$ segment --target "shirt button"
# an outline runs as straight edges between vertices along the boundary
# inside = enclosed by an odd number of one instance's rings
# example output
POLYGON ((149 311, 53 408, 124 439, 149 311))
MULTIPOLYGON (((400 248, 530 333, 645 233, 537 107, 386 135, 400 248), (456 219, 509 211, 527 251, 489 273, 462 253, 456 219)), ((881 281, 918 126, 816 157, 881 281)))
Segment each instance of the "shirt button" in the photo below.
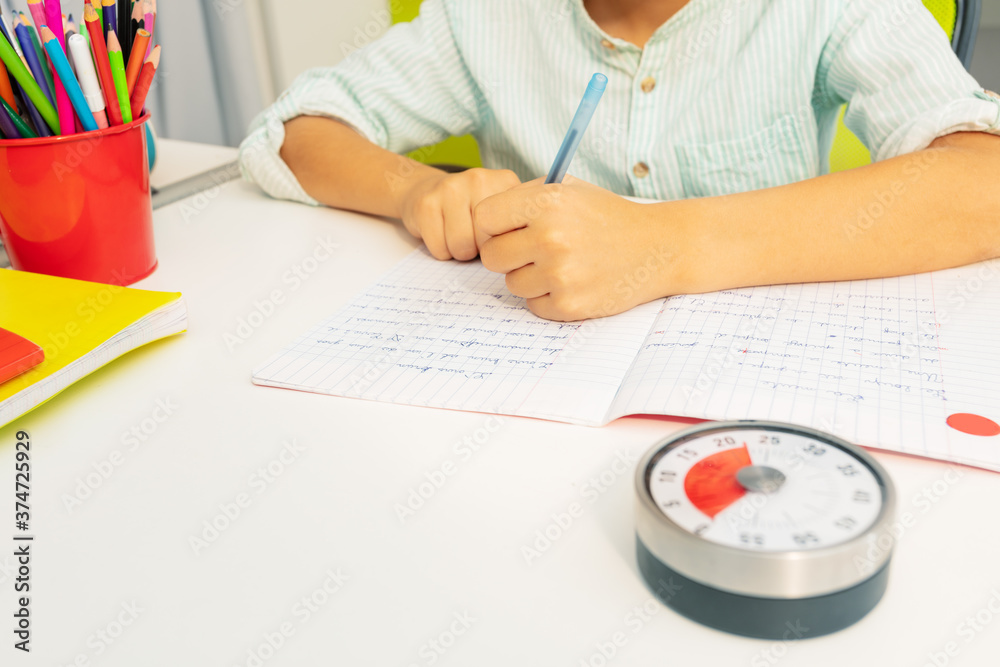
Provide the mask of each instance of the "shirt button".
POLYGON ((651 77, 647 77, 641 81, 640 87, 644 93, 649 93, 655 88, 656 84, 655 78, 651 77))
POLYGON ((605 48, 609 50, 613 50, 617 47, 614 45, 616 44, 605 38, 601 40, 601 45, 605 48))
POLYGON ((649 173, 649 166, 643 162, 639 162, 634 165, 633 170, 634 175, 638 178, 645 178, 649 173))

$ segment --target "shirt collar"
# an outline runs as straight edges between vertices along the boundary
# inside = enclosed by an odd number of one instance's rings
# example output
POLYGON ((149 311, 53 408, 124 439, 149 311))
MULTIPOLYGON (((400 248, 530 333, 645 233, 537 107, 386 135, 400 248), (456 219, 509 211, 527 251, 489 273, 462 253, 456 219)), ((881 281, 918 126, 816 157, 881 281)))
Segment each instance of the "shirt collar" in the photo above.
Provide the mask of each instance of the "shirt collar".
MULTIPOLYGON (((725 4, 724 0, 690 0, 685 6, 656 30, 647 43, 647 48, 674 35, 692 21, 704 14, 709 8, 725 4)), ((598 41, 607 40, 613 43, 617 48, 625 50, 639 50, 637 46, 625 40, 611 36, 598 26, 587 11, 584 5, 584 0, 564 0, 572 4, 574 10, 577 14, 578 22, 598 41)))

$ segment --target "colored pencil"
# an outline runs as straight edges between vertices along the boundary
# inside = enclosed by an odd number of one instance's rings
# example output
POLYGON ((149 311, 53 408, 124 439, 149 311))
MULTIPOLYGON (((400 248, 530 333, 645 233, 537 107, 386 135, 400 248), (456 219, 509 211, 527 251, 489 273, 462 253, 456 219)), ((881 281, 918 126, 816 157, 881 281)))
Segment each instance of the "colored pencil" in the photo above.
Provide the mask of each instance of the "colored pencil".
POLYGON ((84 19, 94 55, 94 60, 100 80, 109 120, 112 126, 124 124, 110 67, 110 63, 105 42, 96 11, 91 6, 86 6, 84 19))
MULTIPOLYGON (((142 0, 132 0, 132 8, 131 13, 130 26, 128 58, 126 62, 131 62, 136 45, 136 41, 138 38, 138 32, 145 29, 144 21, 143 6, 142 0)), ((145 44, 141 47, 143 51, 140 55, 140 64, 145 57, 146 46, 148 46, 148 38, 145 44)))
POLYGON ((58 134, 58 128, 54 134, 49 128, 46 122, 25 92, 22 86, 16 80, 11 82, 15 97, 21 110, 20 116, 39 136, 46 137, 58 134))
POLYGON ((154 30, 156 18, 156 0, 143 0, 144 28, 151 34, 150 42, 148 43, 146 57, 148 58, 154 45, 151 37, 155 34, 154 30))
POLYGON ((102 0, 103 14, 103 31, 106 42, 109 40, 108 33, 113 30, 117 33, 118 25, 118 21, 116 0, 102 0))
MULTIPOLYGON (((16 139, 21 137, 19 132, 8 114, 0 108, 0 132, 8 139, 16 139)), ((9 107, 10 106, 5 99, 3 101, 5 106, 9 107)))
POLYGON ((118 28, 116 32, 122 47, 123 61, 128 62, 132 38, 131 18, 132 10, 132 0, 117 0, 118 16, 118 28))
POLYGON ((40 84, 43 92, 51 103, 55 103, 55 99, 47 87, 47 81, 44 74, 44 66, 36 54, 27 29, 20 21, 20 17, 15 17, 14 30, 18 40, 21 44, 25 59, 30 70, 36 82, 40 84))
POLYGON ((43 44, 49 56, 58 77, 63 84, 71 101, 74 110, 82 126, 85 131, 97 130, 98 127, 81 88, 72 70, 66 55, 60 46, 57 37, 47 26, 42 26, 41 33, 43 44))
MULTIPOLYGON (((19 136, 23 138, 36 138, 39 136, 5 101, 0 98, 0 104, 2 104, 4 111, 13 123, 19 136)), ((17 134, 15 136, 10 138, 17 138, 17 134)))
MULTIPOLYGON (((75 128, 73 107, 68 95, 61 81, 56 76, 54 80, 55 96, 60 128, 60 134, 66 135, 75 133, 75 128)), ((38 24, 39 33, 42 25, 55 26, 54 32, 61 48, 65 49, 65 37, 61 28, 63 24, 60 0, 47 0, 44 4, 45 15, 47 19, 47 24, 38 24)))
POLYGON ((108 37, 108 52, 115 90, 121 111, 122 121, 126 124, 132 121, 132 117, 122 54, 119 42, 114 30, 109 30, 108 37))
POLYGON ((31 102, 25 94, 22 87, 18 86, 18 89, 22 103, 22 108, 26 109, 28 114, 26 121, 30 120, 30 124, 40 137, 47 137, 59 134, 58 125, 55 131, 51 130, 37 108, 31 102))
MULTIPOLYGON (((50 94, 48 99, 54 99, 55 93, 54 82, 50 68, 48 64, 48 58, 38 39, 37 33, 35 29, 32 25, 28 16, 22 12, 19 16, 26 29, 27 29, 32 43, 32 48, 35 52, 39 61, 45 65, 42 69, 47 86, 50 94)), ((37 82, 41 85, 41 80, 37 82)))
POLYGON ((147 44, 151 35, 145 29, 139 29, 136 34, 132 51, 126 69, 126 78, 130 99, 134 90, 135 84, 143 65, 147 44))
POLYGON ((2 30, 4 34, 12 44, 12 45, 18 56, 24 57, 19 45, 13 31, 13 26, 8 16, 0 10, 0 25, 2 25, 2 30))
MULTIPOLYGON (((103 27, 103 11, 102 0, 89 0, 89 4, 92 5, 98 17, 99 25, 103 27)), ((87 0, 85 0, 85 10, 88 3, 87 0)), ((86 19, 86 10, 84 13, 86 19)))
POLYGON ((65 26, 64 35, 66 35, 67 40, 70 33, 78 34, 79 30, 77 25, 73 19, 73 15, 69 14, 65 21, 65 26))
POLYGON ((34 106, 40 117, 53 133, 58 134, 60 130, 59 118, 56 111, 28 70, 7 39, 0 37, 0 57, 7 67, 9 74, 13 76, 24 92, 27 102, 34 106))
POLYGON ((5 66, 0 60, 0 97, 3 97, 13 108, 17 109, 17 105, 13 89, 5 66))
POLYGON ((137 118, 141 116, 144 105, 154 76, 159 64, 161 50, 159 44, 153 48, 149 58, 147 58, 143 67, 138 77, 131 100, 131 109, 133 117, 137 118))
MULTIPOLYGON (((41 136, 52 136, 45 123, 37 110, 31 102, 20 83, 15 79, 11 84, 12 93, 14 102, 11 106, 15 113, 26 112, 30 119, 29 125, 33 124, 41 136)), ((6 22, 0 20, 0 33, 5 41, 15 47, 19 46, 17 36, 8 32, 6 22)), ((20 57, 20 62, 28 67, 24 58, 18 48, 17 53, 20 57)))
POLYGON ((79 83, 98 128, 103 129, 108 127, 108 121, 105 109, 105 103, 89 46, 83 35, 76 35, 68 40, 68 45, 73 56, 77 76, 79 83))
POLYGON ((126 40, 120 43, 122 44, 123 61, 127 62, 131 40, 131 26, 132 0, 117 0, 118 12, 119 39, 121 39, 123 34, 126 40))
MULTIPOLYGON (((25 21, 26 25, 31 26, 37 41, 37 35, 36 28, 47 24, 47 19, 45 13, 44 6, 41 0, 27 0, 28 9, 29 9, 34 26, 25 21)), ((44 56, 47 62, 47 56, 45 56, 44 49, 41 49, 39 41, 39 47, 38 51, 44 56)), ((52 90, 54 96, 54 86, 52 90)), ((40 60, 44 58, 40 57, 40 60)))
POLYGON ((47 20, 43 5, 41 0, 28 0, 27 4, 36 29, 47 24, 47 20))

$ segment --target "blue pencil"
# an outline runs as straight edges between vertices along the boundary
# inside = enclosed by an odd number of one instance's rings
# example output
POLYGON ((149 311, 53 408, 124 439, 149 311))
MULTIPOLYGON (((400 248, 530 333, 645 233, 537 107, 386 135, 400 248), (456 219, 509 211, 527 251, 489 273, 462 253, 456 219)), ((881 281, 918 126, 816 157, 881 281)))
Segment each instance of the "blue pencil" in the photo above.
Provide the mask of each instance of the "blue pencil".
POLYGON ((45 95, 49 99, 50 103, 55 104, 55 101, 47 85, 47 81, 45 76, 44 65, 40 62, 37 54, 34 49, 30 34, 27 28, 21 21, 20 17, 15 17, 13 29, 20 44, 29 69, 45 95))
POLYGON ((77 79, 74 74, 67 58, 53 32, 46 26, 41 27, 41 36, 44 47, 55 70, 66 91, 77 117, 85 131, 96 131, 98 127, 77 79))
POLYGON ((583 97, 547 177, 545 183, 560 183, 563 179, 574 154, 605 90, 608 80, 606 76, 596 72, 590 81, 583 97))
POLYGON ((117 35, 118 29, 118 19, 117 14, 118 10, 115 0, 102 0, 103 14, 102 12, 103 26, 103 32, 106 41, 109 30, 114 30, 117 35))
MULTIPOLYGON (((29 118, 40 136, 47 137, 53 134, 49 129, 42 116, 21 85, 16 79, 12 72, 11 80, 12 88, 16 94, 20 96, 21 100, 20 105, 27 110, 29 118)), ((0 33, 2 33, 2 38, 12 46, 17 43, 17 37, 9 34, 3 22, 0 22, 0 33)))

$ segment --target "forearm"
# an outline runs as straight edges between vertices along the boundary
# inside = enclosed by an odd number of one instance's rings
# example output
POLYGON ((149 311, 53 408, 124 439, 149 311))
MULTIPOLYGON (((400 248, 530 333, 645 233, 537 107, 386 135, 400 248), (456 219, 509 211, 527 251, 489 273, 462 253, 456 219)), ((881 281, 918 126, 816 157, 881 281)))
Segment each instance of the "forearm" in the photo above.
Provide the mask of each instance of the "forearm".
MULTIPOLYGON (((860 168, 775 188, 728 196, 676 202, 685 209, 671 213, 670 204, 661 205, 659 236, 669 242, 671 224, 661 224, 680 211, 681 234, 686 240, 681 283, 683 291, 702 292, 741 286, 857 279, 909 274, 962 265, 1000 255, 1000 179, 1000 138, 983 134, 969 133, 944 136, 925 150, 860 168)), ((676 293, 677 283, 664 287, 664 293, 676 293)))
POLYGON ((344 124, 326 117, 300 116, 285 123, 286 135, 280 154, 306 192, 316 200, 329 206, 377 215, 397 218, 402 217, 401 200, 405 190, 421 179, 442 174, 439 170, 383 149, 373 144, 344 124))

